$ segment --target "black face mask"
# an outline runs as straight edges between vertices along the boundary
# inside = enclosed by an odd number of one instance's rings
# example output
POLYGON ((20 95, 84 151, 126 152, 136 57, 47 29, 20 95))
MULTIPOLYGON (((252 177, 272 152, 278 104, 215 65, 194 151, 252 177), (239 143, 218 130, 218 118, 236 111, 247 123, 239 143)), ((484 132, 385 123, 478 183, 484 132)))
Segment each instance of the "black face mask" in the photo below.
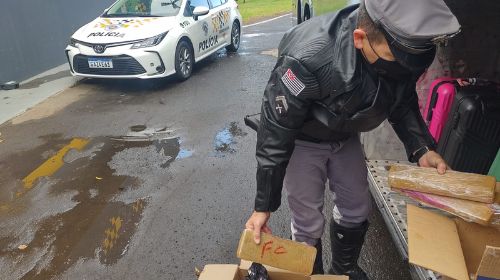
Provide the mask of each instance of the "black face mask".
MULTIPOLYGON (((378 57, 376 61, 371 64, 371 65, 375 72, 381 76, 392 79, 397 80, 403 80, 407 78, 411 73, 409 70, 396 61, 391 61, 381 58, 372 46, 369 40, 368 41, 370 46, 377 57, 378 57)), ((367 61, 366 56, 362 50, 361 50, 367 61)))

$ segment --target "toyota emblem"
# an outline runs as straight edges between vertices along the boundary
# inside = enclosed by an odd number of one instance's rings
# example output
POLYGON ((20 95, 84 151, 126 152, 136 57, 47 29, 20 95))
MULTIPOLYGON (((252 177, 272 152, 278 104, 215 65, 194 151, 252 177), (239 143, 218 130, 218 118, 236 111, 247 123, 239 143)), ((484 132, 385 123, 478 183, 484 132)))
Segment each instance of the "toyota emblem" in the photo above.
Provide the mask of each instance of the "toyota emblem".
POLYGON ((104 53, 105 49, 106 49, 104 45, 94 45, 93 48, 93 50, 97 53, 102 54, 100 53, 104 53))

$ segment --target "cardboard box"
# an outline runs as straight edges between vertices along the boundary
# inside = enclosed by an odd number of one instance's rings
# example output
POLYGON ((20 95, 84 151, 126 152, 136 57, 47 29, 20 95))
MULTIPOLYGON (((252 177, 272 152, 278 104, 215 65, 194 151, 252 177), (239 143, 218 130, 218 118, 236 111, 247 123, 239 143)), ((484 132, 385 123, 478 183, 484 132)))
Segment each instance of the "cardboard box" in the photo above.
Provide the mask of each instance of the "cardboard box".
MULTIPOLYGON (((242 260, 240 265, 232 264, 214 264, 206 265, 200 275, 199 280, 244 280, 247 275, 247 271, 252 262, 242 260)), ((267 266, 265 266, 268 271, 270 280, 349 280, 348 276, 324 275, 318 275, 306 276, 288 271, 267 266)))
POLYGON ((494 228, 482 226, 478 224, 466 222, 461 219, 452 219, 418 207, 413 205, 407 205, 408 226, 409 258, 410 263, 435 271, 445 276, 449 279, 465 280, 474 279, 500 279, 500 231, 494 228))
POLYGON ((316 254, 316 248, 300 243, 264 233, 261 234, 261 243, 258 245, 253 242, 253 231, 245 230, 241 236, 237 251, 238 258, 242 259, 240 265, 226 264, 212 264, 206 265, 200 275, 199 280, 244 280, 248 274, 252 261, 263 264, 267 269, 270 280, 348 280, 348 276, 322 275, 311 275, 316 254), (277 268, 269 265, 279 266, 281 268, 277 268))

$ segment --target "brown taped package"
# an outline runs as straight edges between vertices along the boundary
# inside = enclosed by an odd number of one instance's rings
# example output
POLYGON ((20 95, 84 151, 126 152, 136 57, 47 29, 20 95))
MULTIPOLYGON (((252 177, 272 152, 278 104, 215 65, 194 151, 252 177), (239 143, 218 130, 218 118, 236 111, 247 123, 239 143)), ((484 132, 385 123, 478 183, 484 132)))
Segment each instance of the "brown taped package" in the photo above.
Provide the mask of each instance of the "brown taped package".
POLYGON ((401 190, 401 193, 406 195, 423 204, 429 206, 434 207, 452 214, 461 218, 467 221, 477 223, 483 225, 489 225, 498 227, 496 218, 497 216, 495 212, 495 205, 472 201, 423 193, 413 191, 401 190))
POLYGON ((413 191, 396 189, 399 192, 427 206, 433 207, 447 212, 463 219, 469 222, 472 222, 487 226, 492 226, 500 229, 500 183, 497 183, 497 187, 495 193, 496 201, 492 204, 490 204, 467 200, 460 199, 413 191))
POLYGON ((261 233, 261 243, 257 245, 254 241, 254 236, 253 231, 245 229, 241 236, 237 251, 238 258, 272 266, 273 267, 282 269, 305 275, 309 275, 312 273, 313 267, 317 252, 315 247, 310 246, 290 240, 284 239, 265 233, 261 233))
POLYGON ((442 175, 438 174, 435 168, 426 168, 404 165, 394 165, 390 167, 388 179, 389 185, 393 188, 401 189, 458 198, 468 200, 489 203, 493 203, 496 183, 495 177, 476 174, 452 171, 448 171, 442 175))

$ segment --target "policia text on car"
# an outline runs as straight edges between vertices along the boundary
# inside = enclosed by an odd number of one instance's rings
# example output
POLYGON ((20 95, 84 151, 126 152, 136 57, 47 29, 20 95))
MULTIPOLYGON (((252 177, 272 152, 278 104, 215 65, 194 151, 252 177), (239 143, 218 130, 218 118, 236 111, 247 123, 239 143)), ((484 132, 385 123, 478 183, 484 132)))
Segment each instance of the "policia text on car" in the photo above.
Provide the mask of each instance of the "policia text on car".
POLYGON ((271 213, 280 207, 282 186, 284 186, 292 214, 291 229, 293 239, 317 247, 318 251, 314 273, 323 273, 321 254, 321 237, 324 230, 325 218, 322 213, 326 179, 335 195, 331 226, 332 264, 329 273, 349 275, 351 279, 369 279, 357 262, 368 226, 367 218, 371 208, 366 167, 358 133, 374 129, 387 118, 404 144, 410 161, 417 162, 422 166, 437 168, 439 173, 445 173, 447 163, 434 151, 435 145, 419 112, 415 83, 418 78, 434 59, 436 44, 453 36, 461 30, 458 21, 442 0, 413 1, 409 0, 365 0, 359 5, 350 6, 336 13, 313 18, 286 33, 279 46, 279 58, 265 89, 258 132, 256 154, 258 164, 257 175, 257 192, 254 211, 246 224, 246 228, 254 231, 255 241, 260 242, 260 231, 269 232, 267 224, 271 213))

